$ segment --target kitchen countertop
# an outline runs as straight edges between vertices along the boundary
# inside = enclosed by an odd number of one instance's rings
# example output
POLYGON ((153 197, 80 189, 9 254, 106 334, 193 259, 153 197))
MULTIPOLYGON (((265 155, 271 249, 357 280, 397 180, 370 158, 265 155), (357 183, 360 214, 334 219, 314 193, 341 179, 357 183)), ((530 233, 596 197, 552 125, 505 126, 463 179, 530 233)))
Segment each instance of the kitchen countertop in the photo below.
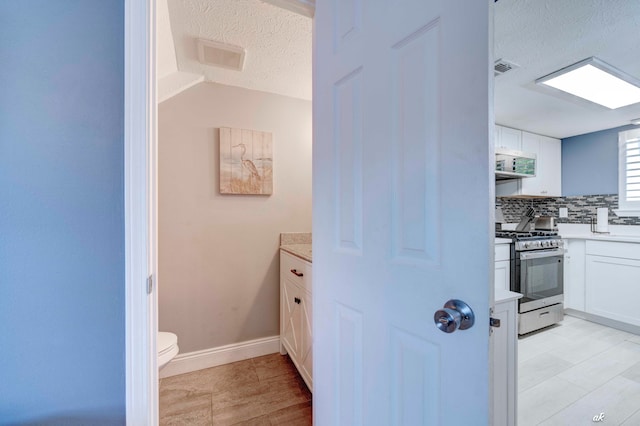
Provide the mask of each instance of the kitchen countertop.
POLYGON ((519 293, 503 289, 497 289, 495 290, 494 299, 495 303, 508 302, 506 301, 516 300, 522 297, 523 297, 523 295, 519 293))
POLYGON ((580 239, 606 241, 623 242, 640 243, 640 226, 618 225, 609 225, 610 234, 604 234, 592 233, 589 225, 579 224, 559 224, 559 235, 565 239, 580 239))
POLYGON ((495 238, 495 243, 493 243, 497 245, 500 244, 509 244, 513 241, 509 238, 495 238))
POLYGON ((606 241, 625 242, 640 243, 640 236, 627 235, 611 234, 596 234, 590 233, 586 234, 580 233, 571 233, 567 234, 563 234, 560 236, 564 239, 580 239, 595 240, 606 241))
POLYGON ((312 262, 312 244, 284 244, 280 246, 280 250, 281 249, 308 262, 312 262))

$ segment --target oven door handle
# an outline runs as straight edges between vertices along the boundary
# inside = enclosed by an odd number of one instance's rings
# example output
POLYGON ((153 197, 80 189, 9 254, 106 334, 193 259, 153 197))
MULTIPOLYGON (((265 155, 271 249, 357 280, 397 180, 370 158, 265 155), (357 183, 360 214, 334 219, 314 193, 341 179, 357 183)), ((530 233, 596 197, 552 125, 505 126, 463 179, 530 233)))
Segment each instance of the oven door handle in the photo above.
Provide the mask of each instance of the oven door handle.
POLYGON ((564 249, 554 249, 552 250, 546 250, 526 252, 521 252, 519 256, 521 260, 526 260, 543 258, 560 256, 564 255, 564 249))

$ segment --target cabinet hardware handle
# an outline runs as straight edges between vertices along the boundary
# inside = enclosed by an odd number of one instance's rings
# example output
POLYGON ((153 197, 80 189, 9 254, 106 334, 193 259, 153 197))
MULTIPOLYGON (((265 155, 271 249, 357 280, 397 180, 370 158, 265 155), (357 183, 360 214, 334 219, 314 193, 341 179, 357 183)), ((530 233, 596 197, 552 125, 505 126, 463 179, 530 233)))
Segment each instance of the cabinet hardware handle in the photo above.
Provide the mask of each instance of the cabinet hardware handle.
POLYGON ((538 315, 541 316, 545 315, 550 314, 550 311, 545 311, 547 312, 543 312, 538 315))
POLYGON ((301 303, 301 299, 297 297, 296 298, 295 296, 294 301, 296 304, 300 304, 301 303))
POLYGON ((298 272, 297 269, 291 269, 290 272, 299 277, 302 277, 304 274, 302 272, 298 272))

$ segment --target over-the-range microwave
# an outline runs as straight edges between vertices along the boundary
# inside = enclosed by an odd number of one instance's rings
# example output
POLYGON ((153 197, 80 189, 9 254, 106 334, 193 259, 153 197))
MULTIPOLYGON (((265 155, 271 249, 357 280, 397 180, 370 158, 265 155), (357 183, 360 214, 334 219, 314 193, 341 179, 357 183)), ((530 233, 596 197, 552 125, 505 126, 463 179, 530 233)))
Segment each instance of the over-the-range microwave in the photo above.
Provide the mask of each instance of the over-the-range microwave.
POLYGON ((519 151, 496 148, 495 152, 496 162, 496 167, 495 172, 496 180, 501 180, 536 177, 536 167, 537 159, 536 154, 523 152, 519 151))

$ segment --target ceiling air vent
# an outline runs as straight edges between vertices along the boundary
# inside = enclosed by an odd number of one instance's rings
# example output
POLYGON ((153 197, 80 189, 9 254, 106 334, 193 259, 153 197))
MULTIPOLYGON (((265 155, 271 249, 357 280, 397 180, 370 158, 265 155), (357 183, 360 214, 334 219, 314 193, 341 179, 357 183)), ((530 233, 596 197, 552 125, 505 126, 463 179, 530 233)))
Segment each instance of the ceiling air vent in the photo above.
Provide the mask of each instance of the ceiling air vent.
POLYGON ((495 62, 494 67, 494 76, 498 76, 503 74, 514 69, 520 68, 518 67, 520 66, 510 61, 504 59, 500 59, 495 62))
POLYGON ((315 4, 316 0, 262 0, 263 2, 271 4, 276 6, 299 14, 305 16, 312 18, 314 17, 315 8, 315 4))
POLYGON ((202 64, 221 67, 241 71, 243 70, 245 55, 245 49, 241 47, 209 40, 199 39, 197 40, 198 54, 198 59, 202 64))

